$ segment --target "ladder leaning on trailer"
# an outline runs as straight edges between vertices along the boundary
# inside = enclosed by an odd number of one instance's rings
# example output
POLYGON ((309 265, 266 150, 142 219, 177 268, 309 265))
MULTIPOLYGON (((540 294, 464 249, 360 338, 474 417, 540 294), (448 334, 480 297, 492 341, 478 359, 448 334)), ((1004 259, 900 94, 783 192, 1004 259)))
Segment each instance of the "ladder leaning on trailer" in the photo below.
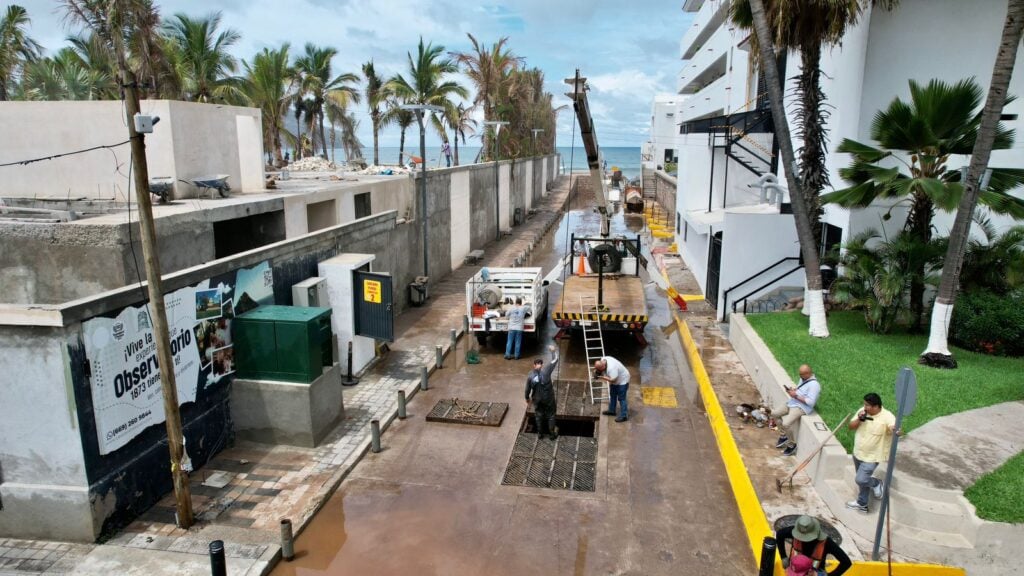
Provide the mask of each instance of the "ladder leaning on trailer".
POLYGON ((609 387, 607 382, 594 377, 593 365, 596 360, 602 359, 605 355, 599 311, 596 296, 581 296, 579 297, 580 305, 580 324, 583 332, 586 356, 588 380, 592 403, 596 404, 609 400, 609 387), (589 318, 593 314, 593 319, 589 318))

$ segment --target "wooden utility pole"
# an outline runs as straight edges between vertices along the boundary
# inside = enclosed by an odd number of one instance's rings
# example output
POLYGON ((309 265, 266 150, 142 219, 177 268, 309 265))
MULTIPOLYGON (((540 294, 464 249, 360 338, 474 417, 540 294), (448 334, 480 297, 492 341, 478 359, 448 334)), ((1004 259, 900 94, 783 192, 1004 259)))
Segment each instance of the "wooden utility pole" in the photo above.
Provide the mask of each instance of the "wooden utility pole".
POLYGON ((176 500, 177 522, 179 527, 188 529, 194 523, 188 475, 180 466, 184 449, 176 383, 163 295, 162 282, 149 186, 148 168, 145 152, 144 136, 135 130, 134 117, 140 110, 136 79, 133 73, 122 64, 122 73, 125 107, 131 147, 133 176, 136 193, 139 219, 154 337, 156 341, 171 463, 171 472, 176 500))

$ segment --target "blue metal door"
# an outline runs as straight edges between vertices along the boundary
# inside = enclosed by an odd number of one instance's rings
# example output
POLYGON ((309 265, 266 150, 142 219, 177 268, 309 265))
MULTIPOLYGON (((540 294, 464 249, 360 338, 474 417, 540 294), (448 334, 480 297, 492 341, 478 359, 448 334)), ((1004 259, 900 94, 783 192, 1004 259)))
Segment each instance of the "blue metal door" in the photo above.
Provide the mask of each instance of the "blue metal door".
POLYGON ((355 330, 355 334, 389 342, 394 342, 394 318, 393 305, 392 278, 389 274, 369 272, 357 270, 353 272, 353 303, 355 330))

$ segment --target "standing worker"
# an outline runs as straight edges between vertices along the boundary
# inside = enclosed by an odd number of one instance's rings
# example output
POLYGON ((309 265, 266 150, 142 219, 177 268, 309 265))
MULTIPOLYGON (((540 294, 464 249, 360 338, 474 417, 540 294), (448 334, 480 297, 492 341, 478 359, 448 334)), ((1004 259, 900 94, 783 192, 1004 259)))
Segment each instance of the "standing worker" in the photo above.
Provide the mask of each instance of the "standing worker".
POLYGON ((821 391, 821 386, 809 365, 805 364, 799 367, 799 379, 796 387, 786 386, 786 392, 789 398, 786 404, 772 412, 772 416, 776 418, 782 417, 780 425, 781 434, 776 444, 776 448, 785 448, 783 454, 790 457, 796 453, 797 424, 803 415, 812 413, 821 391))
POLYGON ((883 482, 873 477, 873 473, 880 463, 887 460, 895 427, 895 416, 889 411, 883 408, 880 396, 876 393, 869 393, 864 396, 863 408, 856 417, 850 420, 848 427, 855 431, 853 458, 856 473, 855 480, 859 489, 857 499, 846 503, 846 507, 867 514, 869 497, 872 493, 877 499, 883 498, 883 482))
POLYGON ((542 358, 535 359, 533 369, 527 377, 525 395, 528 410, 532 399, 534 407, 537 433, 542 437, 547 434, 551 440, 556 440, 558 436, 555 427, 556 401, 551 375, 559 359, 556 346, 550 344, 549 349, 551 361, 546 367, 542 358))
POLYGON ((507 312, 508 330, 508 336, 504 358, 508 360, 513 358, 513 347, 514 349, 514 359, 519 360, 525 319, 529 312, 528 307, 523 306, 522 299, 517 297, 513 308, 507 312))
POLYGON ((624 422, 628 420, 628 411, 627 398, 630 375, 628 369, 618 360, 610 356, 606 356, 594 362, 595 376, 596 377, 609 383, 609 405, 608 410, 604 411, 604 415, 616 415, 616 403, 620 404, 620 410, 615 422, 624 422))

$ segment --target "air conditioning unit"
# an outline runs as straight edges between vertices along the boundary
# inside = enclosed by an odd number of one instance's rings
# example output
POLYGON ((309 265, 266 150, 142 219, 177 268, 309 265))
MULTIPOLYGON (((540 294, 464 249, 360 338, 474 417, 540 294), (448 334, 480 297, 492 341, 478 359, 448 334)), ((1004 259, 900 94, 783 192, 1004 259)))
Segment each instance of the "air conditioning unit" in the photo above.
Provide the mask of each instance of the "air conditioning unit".
POLYGON ((293 285, 292 289, 293 305, 304 307, 330 307, 327 291, 326 279, 321 277, 312 277, 293 285))

